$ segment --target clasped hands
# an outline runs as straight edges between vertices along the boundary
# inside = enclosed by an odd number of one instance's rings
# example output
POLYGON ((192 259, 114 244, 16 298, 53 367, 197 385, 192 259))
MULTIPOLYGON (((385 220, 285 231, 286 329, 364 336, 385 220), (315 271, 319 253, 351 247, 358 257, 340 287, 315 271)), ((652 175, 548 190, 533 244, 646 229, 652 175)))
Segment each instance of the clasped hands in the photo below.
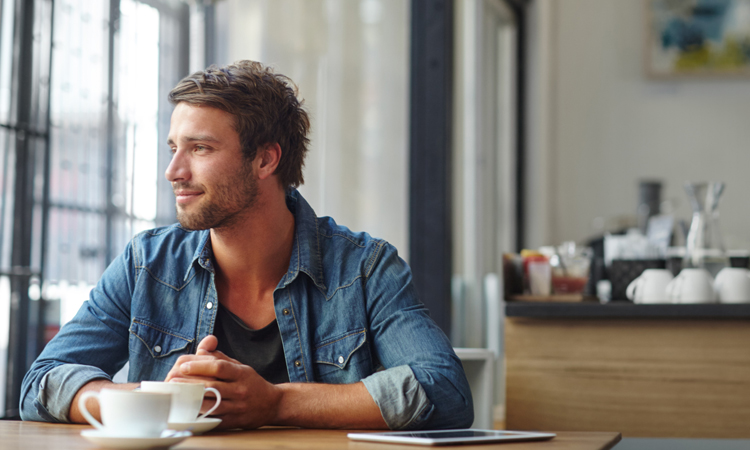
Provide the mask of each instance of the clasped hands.
MULTIPOLYGON (((195 383, 199 382, 216 389, 221 393, 222 401, 212 415, 223 420, 219 427, 223 429, 238 428, 255 428, 274 423, 278 412, 279 402, 282 394, 280 389, 263 379, 254 369, 235 360, 216 350, 219 341, 215 336, 209 335, 200 342, 195 355, 184 355, 179 357, 164 381, 195 383)), ((213 404, 213 400, 205 400, 201 410, 205 411, 213 404)))

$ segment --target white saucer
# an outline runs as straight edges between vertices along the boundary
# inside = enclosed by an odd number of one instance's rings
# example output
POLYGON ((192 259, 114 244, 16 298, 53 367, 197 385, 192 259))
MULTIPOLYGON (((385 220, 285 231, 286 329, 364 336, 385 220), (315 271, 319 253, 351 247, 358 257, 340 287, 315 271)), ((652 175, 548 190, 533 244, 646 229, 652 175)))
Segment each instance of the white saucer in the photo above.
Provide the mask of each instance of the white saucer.
POLYGON ((167 425, 170 429, 179 431, 184 430, 188 430, 195 434, 200 434, 211 430, 221 423, 221 419, 216 418, 207 417, 194 422, 171 422, 167 425))
POLYGON ((167 430, 161 434, 167 437, 155 437, 151 438, 141 437, 136 437, 114 436, 104 431, 93 429, 81 431, 82 436, 91 442, 101 447, 116 449, 144 449, 167 448, 181 442, 193 434, 189 431, 181 431, 167 430))

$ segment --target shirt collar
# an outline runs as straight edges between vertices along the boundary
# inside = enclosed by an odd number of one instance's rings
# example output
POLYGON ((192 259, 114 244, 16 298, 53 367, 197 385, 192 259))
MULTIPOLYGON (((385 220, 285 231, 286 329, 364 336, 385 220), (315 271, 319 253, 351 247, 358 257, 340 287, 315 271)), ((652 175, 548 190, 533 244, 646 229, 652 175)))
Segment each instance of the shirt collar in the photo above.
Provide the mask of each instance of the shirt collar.
MULTIPOLYGON (((327 290, 324 280, 318 229, 318 220, 313 209, 296 189, 292 189, 287 193, 286 200, 287 206, 295 218, 295 233, 292 252, 289 267, 285 276, 281 281, 285 287, 294 280, 300 272, 307 274, 317 287, 325 291, 327 290)), ((212 250, 209 230, 199 230, 201 234, 198 245, 184 276, 185 281, 189 278, 191 270, 196 262, 202 267, 210 272, 214 271, 212 250)))
POLYGON ((288 192, 286 199, 287 205, 295 217, 295 235, 289 268, 285 277, 282 281, 285 286, 292 282, 300 272, 307 274, 318 288, 325 292, 327 288, 324 281, 318 227, 318 219, 313 209, 295 188, 288 192))
POLYGON ((197 261, 199 265, 210 272, 214 272, 214 268, 212 260, 212 250, 210 238, 210 230, 201 230, 196 232, 200 234, 199 243, 184 276, 184 281, 187 281, 190 275, 191 270, 196 262, 197 261))

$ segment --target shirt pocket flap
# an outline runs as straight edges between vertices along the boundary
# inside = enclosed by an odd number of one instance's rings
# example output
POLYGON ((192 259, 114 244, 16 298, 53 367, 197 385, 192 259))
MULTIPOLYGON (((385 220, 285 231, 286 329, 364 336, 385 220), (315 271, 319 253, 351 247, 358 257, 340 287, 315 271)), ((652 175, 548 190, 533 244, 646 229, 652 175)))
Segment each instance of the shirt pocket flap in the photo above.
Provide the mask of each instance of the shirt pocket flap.
POLYGON ((179 351, 185 350, 194 340, 165 329, 142 319, 134 319, 130 328, 130 332, 143 343, 153 358, 162 358, 179 351))
POLYGON ((316 346, 315 353, 315 362, 318 363, 334 365, 341 369, 345 367, 353 353, 361 347, 366 341, 366 330, 363 330, 346 333, 345 335, 324 341, 316 346))

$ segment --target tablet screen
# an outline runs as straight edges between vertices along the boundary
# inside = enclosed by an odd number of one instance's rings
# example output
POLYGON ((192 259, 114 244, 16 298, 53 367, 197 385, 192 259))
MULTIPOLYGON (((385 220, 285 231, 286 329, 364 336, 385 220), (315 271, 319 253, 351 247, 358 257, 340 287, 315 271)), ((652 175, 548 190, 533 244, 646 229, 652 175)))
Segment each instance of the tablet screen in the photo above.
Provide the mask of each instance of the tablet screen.
POLYGON ((348 437, 354 440, 429 445, 446 445, 468 443, 514 441, 552 439, 556 434, 510 431, 467 429, 457 430, 419 431, 368 433, 349 433, 348 437))

